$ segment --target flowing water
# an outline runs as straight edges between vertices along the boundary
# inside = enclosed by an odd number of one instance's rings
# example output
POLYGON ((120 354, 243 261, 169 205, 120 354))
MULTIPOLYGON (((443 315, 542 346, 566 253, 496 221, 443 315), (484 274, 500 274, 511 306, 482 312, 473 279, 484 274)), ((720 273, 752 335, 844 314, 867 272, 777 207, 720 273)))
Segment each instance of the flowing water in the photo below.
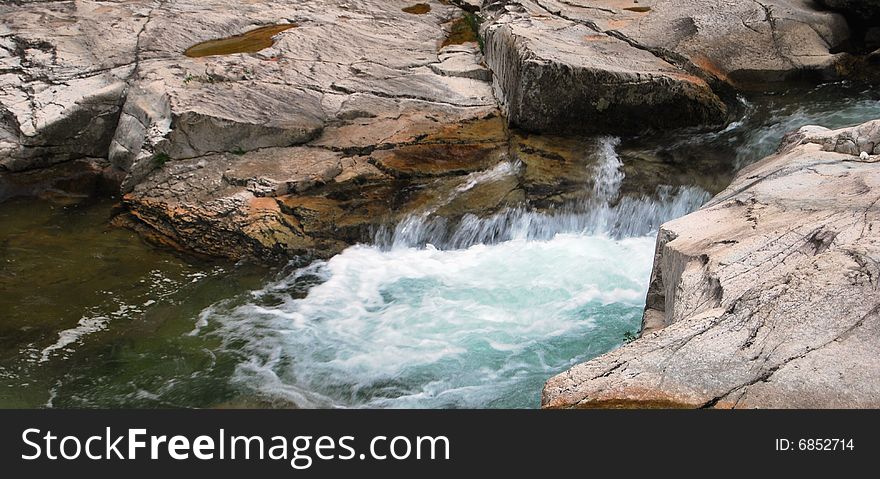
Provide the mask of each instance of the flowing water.
MULTIPOLYGON (((231 337, 248 359, 236 369, 235 382, 264 396, 307 406, 432 407, 526 407, 538 405, 541 386, 549 376, 620 345, 626 334, 638 331, 654 250, 651 226, 698 208, 710 196, 693 188, 682 188, 657 199, 625 200, 612 207, 623 179, 615 149, 620 140, 607 138, 600 141, 592 194, 558 212, 546 213, 514 208, 483 219, 469 215, 453 228, 418 214, 398 225, 385 244, 352 247, 328 261, 314 263, 254 293, 253 301, 231 308, 220 305, 203 316, 204 325, 219 324, 215 332, 228 341, 231 337), (304 296, 297 293, 304 280, 315 284, 304 296)), ((479 177, 483 181, 498 180, 498 169, 479 177)), ((513 175, 514 168, 500 168, 513 175)), ((474 178, 462 182, 465 188, 474 178)))
MULTIPOLYGON (((378 232, 372 245, 353 246, 330 260, 271 269, 195 259, 146 245, 130 231, 106 226, 114 208, 110 201, 80 200, 63 203, 21 198, 0 203, 0 407, 537 407, 542 383, 551 375, 619 346, 639 325, 653 255, 654 235, 660 223, 699 207, 710 195, 692 183, 661 186, 648 196, 625 194, 626 150, 648 152, 670 162, 712 158, 707 170, 735 169, 771 153, 784 133, 804 124, 846 125, 880 117, 877 94, 841 84, 788 95, 770 95, 743 100, 743 118, 723 132, 660 138, 601 139, 594 150, 582 196, 558 208, 538 211, 523 205, 480 218, 469 214, 455 222, 436 216, 437 207, 453 198, 437 198, 436 204, 378 232)), ((491 170, 466 176, 451 195, 520 173, 522 165, 504 162, 491 170)))

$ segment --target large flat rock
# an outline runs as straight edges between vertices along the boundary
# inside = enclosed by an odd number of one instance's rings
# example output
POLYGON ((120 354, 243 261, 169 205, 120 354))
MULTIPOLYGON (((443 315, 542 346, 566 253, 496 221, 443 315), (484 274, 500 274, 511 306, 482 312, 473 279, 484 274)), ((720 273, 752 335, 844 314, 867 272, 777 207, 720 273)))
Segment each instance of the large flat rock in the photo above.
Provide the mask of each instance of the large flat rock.
POLYGON ((433 1, 424 15, 405 12, 411 2, 258 2, 230 11, 222 1, 206 2, 166 2, 152 12, 142 38, 142 57, 111 148, 110 160, 129 175, 122 188, 129 192, 124 199, 134 216, 186 248, 214 255, 267 258, 300 254, 331 255, 353 242, 368 240, 371 230, 406 213, 397 177, 459 176, 492 165, 506 146, 502 124, 477 44, 447 44, 448 31, 462 12, 456 7, 433 1), (193 45, 275 23, 294 25, 275 36, 275 44, 258 52, 190 58, 181 53, 193 45), (486 153, 458 159, 455 167, 438 167, 436 162, 420 158, 415 152, 431 152, 444 158, 460 150, 486 153))
POLYGON ((835 52, 845 45, 851 34, 843 15, 823 9, 812 0, 754 0, 742 1, 710 0, 645 0, 637 3, 625 0, 540 0, 547 8, 575 21, 593 22, 599 30, 610 32, 662 56, 678 57, 741 88, 764 88, 769 84, 807 75, 829 78, 836 74, 835 64, 843 55, 835 52))
POLYGON ((5 2, 0 7, 0 169, 18 171, 43 167, 78 158, 105 157, 117 123, 128 80, 136 66, 136 55, 139 33, 147 21, 148 7, 157 2, 84 2, 60 1, 23 4, 5 2))
POLYGON ((85 0, 61 2, 29 2, 0 6, 0 101, 0 170, 25 171, 82 158, 107 158, 105 175, 118 181, 132 219, 162 236, 164 242, 204 254, 265 259, 311 253, 321 256, 333 254, 350 242, 363 241, 378 222, 405 214, 399 189, 412 182, 421 184, 494 166, 507 148, 507 135, 476 40, 452 38, 464 11, 446 2, 428 1, 428 12, 407 11, 414 1, 283 1, 243 2, 234 8, 219 0, 189 0, 106 2, 85 0), (204 44, 217 41, 226 42, 221 50, 206 50, 204 44), (431 155, 450 159, 445 166, 431 160, 431 155), (254 32, 268 31, 272 35, 256 38, 254 32), (189 52, 212 53, 206 56, 185 55, 189 52), (234 47, 252 45, 240 53, 234 47), (455 152, 475 152, 461 158, 455 152))
MULTIPOLYGON (((159 151, 173 159, 192 158, 223 151, 248 151, 260 148, 293 146, 314 142, 338 150, 356 146, 366 149, 412 141, 442 125, 479 118, 496 110, 491 90, 485 81, 451 74, 442 69, 441 48, 448 26, 461 11, 434 1, 426 14, 405 13, 406 2, 257 2, 232 11, 221 1, 188 2, 166 2, 154 10, 142 36, 142 57, 135 81, 140 88, 130 96, 124 114, 136 119, 134 127, 118 133, 111 158, 120 168, 138 171, 137 164, 159 151), (276 34, 274 44, 258 52, 189 58, 181 54, 195 44, 246 32, 270 24, 286 24, 292 27, 276 34), (433 124, 415 125, 408 114, 430 117, 433 124), (388 132, 410 128, 410 135, 390 140, 388 132), (361 141, 350 139, 350 130, 357 128, 362 135, 361 141)), ((460 64, 470 61, 473 70, 479 71, 479 51, 471 50, 460 57, 460 64)))
POLYGON ((756 407, 853 408, 880 407, 880 298, 880 133, 880 121, 835 131, 809 126, 787 137, 778 153, 744 169, 729 187, 696 212, 664 225, 659 233, 656 258, 641 337, 615 351, 578 366, 547 381, 543 395, 543 407, 690 407, 749 408, 756 407))
MULTIPOLYGON (((420 111, 437 124, 473 119, 495 111, 495 103, 476 44, 445 44, 452 24, 462 11, 437 1, 425 15, 404 12, 410 2, 248 2, 232 10, 225 1, 162 1, 136 0, 127 2, 72 1, 19 3, 0 7, 0 98, 3 108, 0 142, 0 167, 11 170, 23 170, 80 157, 108 155, 118 169, 144 176, 136 164, 160 152, 176 160, 227 151, 300 145, 350 125, 376 124, 378 129, 361 143, 374 148, 394 121, 406 126, 405 111, 420 111), (287 25, 262 50, 192 58, 183 53, 200 42, 222 39, 274 24, 287 25)), ((425 133, 414 127, 413 137, 425 133)))
POLYGON ((710 127, 725 123, 733 89, 761 88, 793 78, 832 79, 841 75, 837 66, 847 55, 836 53, 850 37, 846 20, 838 13, 822 11, 810 0, 776 0, 735 2, 719 0, 643 0, 638 3, 626 0, 512 0, 493 3, 487 10, 488 21, 484 25, 487 61, 495 76, 496 93, 508 113, 511 124, 533 131, 614 131, 635 134, 649 128, 663 129, 687 126, 710 127))

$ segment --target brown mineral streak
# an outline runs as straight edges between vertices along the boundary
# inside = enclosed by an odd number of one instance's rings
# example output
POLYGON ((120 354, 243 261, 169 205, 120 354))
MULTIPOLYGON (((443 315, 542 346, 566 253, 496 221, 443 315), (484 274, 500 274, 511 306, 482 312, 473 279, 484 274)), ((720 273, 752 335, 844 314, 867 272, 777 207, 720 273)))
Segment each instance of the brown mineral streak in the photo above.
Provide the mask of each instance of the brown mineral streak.
POLYGON ((220 39, 211 40, 199 43, 187 49, 183 55, 195 58, 218 55, 226 55, 238 53, 255 53, 270 47, 274 44, 274 38, 277 34, 297 26, 296 24, 281 24, 261 27, 242 34, 220 39))

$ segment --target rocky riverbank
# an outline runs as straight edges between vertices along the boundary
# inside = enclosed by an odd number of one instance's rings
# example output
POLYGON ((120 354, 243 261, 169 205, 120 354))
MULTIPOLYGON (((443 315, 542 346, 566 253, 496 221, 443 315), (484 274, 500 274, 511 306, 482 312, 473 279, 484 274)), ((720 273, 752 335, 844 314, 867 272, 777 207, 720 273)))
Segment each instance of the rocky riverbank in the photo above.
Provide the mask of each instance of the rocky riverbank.
POLYGON ((544 407, 714 407, 718 408, 793 407, 880 408, 880 365, 874 360, 879 350, 880 311, 878 279, 880 275, 880 173, 880 122, 876 121, 835 131, 808 126, 786 137, 778 153, 741 171, 731 185, 698 211, 661 227, 641 338, 613 352, 576 367, 548 381, 543 394, 544 407))
MULTIPOLYGON (((0 6, 0 200, 20 195, 113 194, 122 198, 114 222, 176 249, 213 256, 275 262, 302 255, 328 258, 354 243, 373 240, 377 231, 414 213, 456 220, 468 214, 485 216, 511 206, 552 209, 589 190, 594 134, 647 135, 674 130, 713 131, 741 116, 740 93, 850 78, 877 79, 878 30, 873 25, 874 1, 771 0, 738 2, 715 0, 641 0, 359 1, 242 2, 233 9, 226 0, 139 0, 116 2, 82 1, 19 1, 0 6)), ((855 354, 874 345, 861 332, 877 313, 853 306, 846 315, 834 314, 873 288, 871 236, 874 129, 834 131, 805 130, 789 139, 779 154, 745 171, 703 211, 663 227, 642 339, 547 383, 545 406, 686 405, 866 405, 877 382, 830 366, 818 373, 786 372, 825 355, 855 354), (785 382, 811 376, 813 396, 785 382), (856 239, 849 220, 869 229, 856 239), (847 391, 830 397, 828 384, 847 391), (859 345, 835 351, 845 339, 859 345), (830 323, 816 334, 823 317, 830 323)), ((705 154, 689 163, 640 152, 621 151, 627 171, 623 194, 652 194, 657 185, 707 168, 705 154)))
POLYGON ((143 1, 129 2, 27 2, 2 7, 3 70, 0 79, 3 106, 0 159, 5 195, 61 189, 80 181, 82 192, 116 185, 128 214, 119 221, 186 250, 235 258, 277 259, 305 253, 328 257, 352 242, 369 240, 377 226, 394 222, 425 205, 425 191, 447 188, 466 174, 518 159, 527 166, 518 183, 471 195, 469 210, 482 215, 527 198, 534 204, 548 204, 548 198, 528 195, 566 182, 566 165, 585 161, 578 141, 533 137, 508 128, 556 134, 567 132, 633 132, 687 126, 710 128, 724 125, 732 116, 735 89, 773 83, 812 72, 820 79, 838 78, 849 31, 842 14, 818 10, 808 1, 740 5, 713 1, 659 1, 646 4, 509 1, 484 3, 480 12, 472 2, 326 2, 251 2, 232 12, 223 2, 143 1))

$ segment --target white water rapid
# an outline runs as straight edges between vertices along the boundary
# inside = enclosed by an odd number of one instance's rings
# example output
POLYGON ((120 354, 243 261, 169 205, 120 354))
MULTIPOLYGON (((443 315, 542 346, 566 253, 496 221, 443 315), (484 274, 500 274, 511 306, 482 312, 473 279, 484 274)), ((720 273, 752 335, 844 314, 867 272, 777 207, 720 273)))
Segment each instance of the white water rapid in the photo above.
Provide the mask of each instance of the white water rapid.
MULTIPOLYGON (((314 263, 254 293, 246 304, 216 305, 201 313, 200 325, 213 324, 229 349, 237 352, 241 360, 236 368, 235 381, 243 390, 266 399, 288 401, 307 407, 537 407, 542 383, 552 375, 622 344, 625 333, 638 330, 651 267, 656 229, 664 221, 693 211, 708 199, 708 194, 696 188, 662 188, 654 198, 617 198, 624 176, 615 149, 619 140, 607 137, 600 142, 592 189, 582 200, 553 211, 537 212, 524 207, 505 210, 487 218, 468 215, 455 224, 430 215, 432 210, 413 216, 379 235, 375 245, 355 245, 329 260, 314 263)), ((464 177, 458 192, 517 173, 520 165, 504 163, 491 170, 464 177)))

